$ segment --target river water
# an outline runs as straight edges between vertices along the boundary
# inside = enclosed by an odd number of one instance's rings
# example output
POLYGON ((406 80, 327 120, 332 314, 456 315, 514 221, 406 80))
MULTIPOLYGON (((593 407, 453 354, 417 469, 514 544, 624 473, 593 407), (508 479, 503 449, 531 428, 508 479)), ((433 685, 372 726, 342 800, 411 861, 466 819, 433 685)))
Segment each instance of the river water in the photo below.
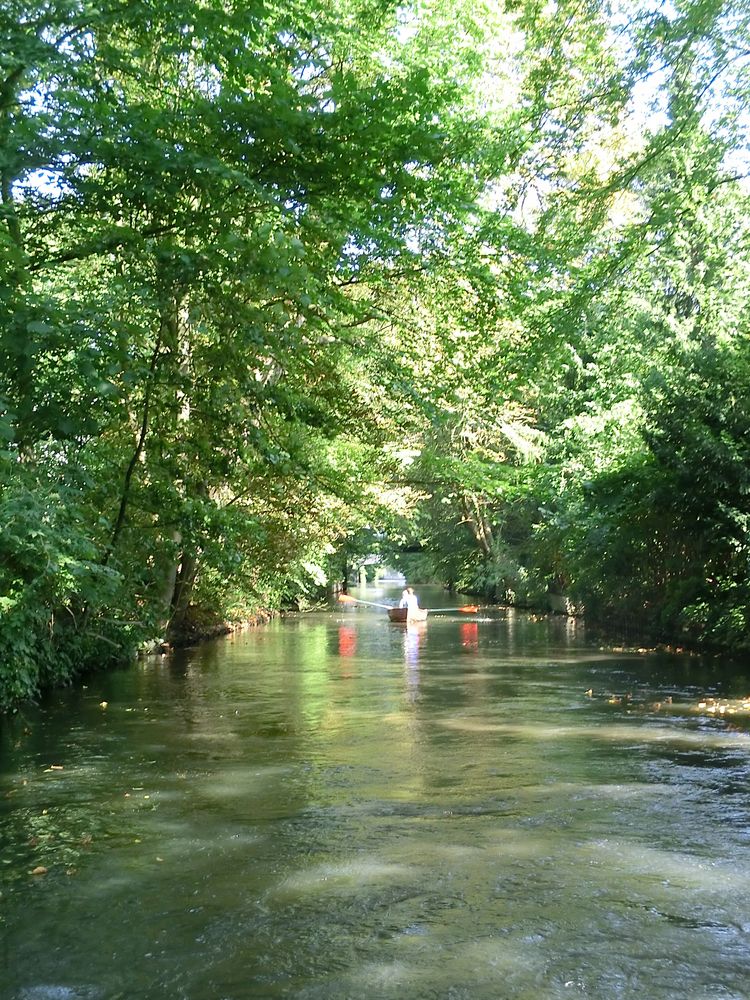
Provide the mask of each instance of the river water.
POLYGON ((377 608, 342 608, 278 621, 187 651, 93 678, 3 722, 0 749, 0 994, 3 1000, 323 998, 327 1000, 458 998, 700 1000, 750 997, 750 727, 747 716, 697 708, 705 694, 738 699, 750 693, 745 667, 685 656, 601 651, 573 621, 501 611, 436 616, 416 628, 391 625, 377 608))

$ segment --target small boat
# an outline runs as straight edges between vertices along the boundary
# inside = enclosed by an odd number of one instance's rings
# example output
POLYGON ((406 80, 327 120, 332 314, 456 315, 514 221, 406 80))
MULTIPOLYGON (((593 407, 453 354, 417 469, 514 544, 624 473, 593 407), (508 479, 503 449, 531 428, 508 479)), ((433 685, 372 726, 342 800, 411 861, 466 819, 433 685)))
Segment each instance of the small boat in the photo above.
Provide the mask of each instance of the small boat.
POLYGON ((399 623, 416 622, 423 622, 427 620, 428 612, 437 613, 449 613, 453 612, 468 613, 476 613, 479 609, 476 605, 471 605, 455 608, 445 608, 431 609, 415 608, 410 611, 405 607, 392 607, 388 605, 357 599, 345 594, 339 594, 338 601, 347 604, 362 605, 386 610, 390 621, 399 623))
POLYGON ((427 620, 428 610, 420 608, 409 611, 405 606, 404 608, 388 608, 388 616, 390 621, 399 623, 416 622, 422 622, 427 620))

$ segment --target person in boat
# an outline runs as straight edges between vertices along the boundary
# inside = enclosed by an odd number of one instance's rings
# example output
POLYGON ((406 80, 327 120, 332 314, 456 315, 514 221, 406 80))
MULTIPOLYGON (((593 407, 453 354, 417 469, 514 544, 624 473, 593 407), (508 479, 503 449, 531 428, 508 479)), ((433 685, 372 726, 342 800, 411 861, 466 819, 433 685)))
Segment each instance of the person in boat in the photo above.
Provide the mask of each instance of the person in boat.
POLYGON ((409 586, 404 589, 399 605, 400 608, 407 608, 409 614, 420 610, 419 605, 418 597, 411 586, 409 586))

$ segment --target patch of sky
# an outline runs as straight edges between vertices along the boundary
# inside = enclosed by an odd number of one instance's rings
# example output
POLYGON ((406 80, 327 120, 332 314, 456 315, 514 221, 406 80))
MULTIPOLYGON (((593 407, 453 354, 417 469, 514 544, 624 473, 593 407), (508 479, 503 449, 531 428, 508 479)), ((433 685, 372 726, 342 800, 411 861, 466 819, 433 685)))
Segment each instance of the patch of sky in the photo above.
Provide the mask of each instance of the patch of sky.
POLYGON ((397 40, 402 44, 406 44, 415 38, 419 31, 419 19, 417 14, 413 7, 409 6, 401 6, 397 11, 395 33, 397 40))
POLYGON ((50 27, 44 27, 40 33, 41 40, 75 62, 91 58, 95 52, 95 41, 92 32, 78 32, 67 30, 58 38, 55 30, 50 27))
MULTIPOLYGON (((403 5, 396 10, 395 23, 391 34, 399 46, 407 46, 419 33, 420 27, 419 16, 413 7, 403 5)), ((389 50, 383 49, 377 53, 375 57, 385 69, 392 70, 397 66, 397 61, 389 50)))
POLYGON ((329 70, 332 64, 332 60, 326 52, 320 50, 313 56, 308 53, 303 53, 304 58, 299 65, 293 67, 291 74, 294 78, 304 83, 316 80, 320 77, 321 73, 329 70))
POLYGON ((36 196, 40 196, 55 201, 60 200, 73 193, 73 189, 63 174, 61 169, 42 168, 30 172, 20 181, 13 185, 13 193, 15 198, 20 201, 24 200, 26 192, 32 192, 36 196))
MULTIPOLYGON (((627 131, 633 138, 642 135, 644 131, 655 131, 667 126, 669 119, 666 87, 669 77, 668 67, 662 62, 655 65, 651 61, 631 85, 630 99, 625 110, 625 122, 627 131)), ((645 19, 659 17, 671 22, 679 16, 672 0, 651 4, 643 3, 635 2, 614 3, 611 9, 609 39, 612 55, 625 73, 635 64, 638 54, 634 31, 645 19)))
MULTIPOLYGON (((716 66, 703 95, 703 119, 710 131, 725 141, 728 148, 723 161, 724 170, 738 178, 746 189, 750 186, 750 54, 747 45, 747 24, 738 24, 738 18, 728 15, 720 21, 725 47, 720 63, 716 66)), ((710 48, 703 55, 709 64, 716 58, 710 48)))
POLYGON ((376 251, 376 247, 374 241, 368 240, 360 240, 351 235, 342 248, 340 260, 340 267, 358 267, 362 258, 367 258, 373 255, 376 251))
POLYGON ((631 88, 630 98, 625 109, 624 123, 626 132, 634 142, 646 133, 653 134, 668 126, 670 119, 668 104, 668 91, 669 71, 663 67, 651 71, 643 77, 635 81, 631 88))
POLYGON ((283 203, 284 209, 298 220, 302 218, 306 213, 309 206, 306 204, 297 200, 287 199, 283 203))
MULTIPOLYGON (((739 176, 750 173, 750 117, 747 106, 747 89, 736 84, 750 70, 750 55, 745 44, 746 32, 734 14, 730 13, 718 21, 717 26, 721 40, 722 56, 717 55, 716 38, 692 44, 692 59, 705 70, 706 82, 699 96, 699 107, 706 129, 717 137, 725 135, 729 148, 724 161, 725 169, 739 176)), ((673 67, 657 56, 632 84, 625 120, 628 133, 633 137, 660 131, 670 125, 669 85, 673 67)), ((633 27, 648 18, 661 18, 673 25, 682 15, 672 0, 657 4, 621 3, 612 9, 612 36, 615 55, 624 69, 636 55, 633 27)))

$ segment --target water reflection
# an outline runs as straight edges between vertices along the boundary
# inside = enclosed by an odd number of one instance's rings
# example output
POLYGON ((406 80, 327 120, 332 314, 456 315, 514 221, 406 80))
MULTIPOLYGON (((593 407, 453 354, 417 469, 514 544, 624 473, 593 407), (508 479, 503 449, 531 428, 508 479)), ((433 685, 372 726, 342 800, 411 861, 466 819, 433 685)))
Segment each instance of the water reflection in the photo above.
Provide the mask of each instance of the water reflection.
POLYGON ((420 646, 426 635, 426 623, 407 623, 403 628, 404 638, 403 642, 404 650, 404 658, 408 667, 417 668, 419 664, 420 652, 420 646))
POLYGON ((565 622, 489 612, 484 621, 442 615, 417 626, 394 627, 377 608, 286 619, 211 645, 91 680, 5 722, 0 735, 0 811, 2 899, 0 961, 3 1000, 62 997, 200 1000, 253 997, 497 1000, 503 997, 681 1000, 686 997, 744 997, 750 954, 750 723, 689 712, 708 685, 721 683, 738 698, 747 694, 747 673, 722 674, 714 661, 616 655, 589 647, 565 622))
POLYGON ((403 634, 403 644, 407 697, 411 703, 416 701, 419 693, 420 677, 420 647, 425 640, 427 626, 425 621, 415 623, 407 623, 401 627, 403 634))
POLYGON ((339 626, 338 633, 338 652, 341 657, 351 657, 355 655, 357 650, 357 632, 355 628, 344 626, 339 626))
POLYGON ((477 622, 463 622, 460 627, 461 637, 461 644, 463 649, 470 652, 477 652, 479 644, 479 626, 477 622))

